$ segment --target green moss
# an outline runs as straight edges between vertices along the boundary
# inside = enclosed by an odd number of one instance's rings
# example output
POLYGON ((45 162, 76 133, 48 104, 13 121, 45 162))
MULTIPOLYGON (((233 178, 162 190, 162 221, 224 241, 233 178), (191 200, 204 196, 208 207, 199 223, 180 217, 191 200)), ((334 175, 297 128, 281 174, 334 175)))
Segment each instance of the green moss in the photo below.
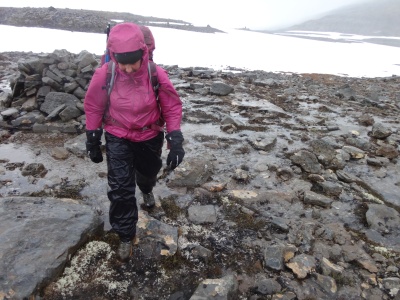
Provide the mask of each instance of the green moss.
POLYGON ((184 214, 184 210, 179 207, 172 198, 166 198, 161 200, 161 206, 165 213, 167 217, 173 220, 177 220, 179 216, 184 214))
POLYGON ((354 286, 355 284, 353 279, 343 276, 343 274, 332 274, 331 277, 335 280, 336 284, 338 287, 347 286, 354 286))
POLYGON ((266 221, 261 219, 258 219, 252 215, 245 213, 241 211, 239 206, 235 204, 225 204, 224 207, 224 211, 227 219, 231 220, 237 224, 239 228, 243 229, 247 229, 257 231, 264 228, 266 225, 266 221))

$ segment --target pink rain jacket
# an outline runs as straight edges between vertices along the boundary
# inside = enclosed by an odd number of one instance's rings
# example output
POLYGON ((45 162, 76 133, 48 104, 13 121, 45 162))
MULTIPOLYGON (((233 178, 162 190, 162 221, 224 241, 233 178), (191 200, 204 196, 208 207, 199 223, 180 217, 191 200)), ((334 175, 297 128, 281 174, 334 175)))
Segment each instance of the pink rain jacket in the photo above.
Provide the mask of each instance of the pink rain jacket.
MULTIPOLYGON (((139 49, 143 50, 142 64, 138 71, 128 74, 122 71, 116 65, 116 71, 114 84, 111 94, 106 119, 102 120, 108 104, 108 96, 105 88, 108 62, 95 71, 85 97, 84 106, 86 117, 86 129, 91 131, 101 127, 104 120, 104 130, 118 137, 137 142, 147 140, 156 136, 160 131, 149 128, 152 124, 156 124, 160 118, 161 114, 150 79, 148 69, 148 51, 143 34, 138 25, 131 23, 122 23, 113 27, 110 33, 107 47, 110 51, 111 60, 116 63, 113 53, 119 53, 135 51, 139 49)), ((159 102, 166 127, 168 133, 175 130, 179 130, 182 117, 182 103, 165 70, 156 65, 159 85, 159 102)))

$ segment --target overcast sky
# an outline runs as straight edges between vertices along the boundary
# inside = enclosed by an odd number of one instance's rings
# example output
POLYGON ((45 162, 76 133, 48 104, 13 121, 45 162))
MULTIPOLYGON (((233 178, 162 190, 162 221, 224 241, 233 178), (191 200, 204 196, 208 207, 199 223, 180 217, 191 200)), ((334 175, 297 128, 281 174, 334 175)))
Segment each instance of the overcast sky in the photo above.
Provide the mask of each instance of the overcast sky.
POLYGON ((123 0, 99 1, 75 0, 0 0, 0 6, 7 7, 48 7, 80 9, 103 10, 121 12, 127 12, 140 15, 177 19, 189 22, 194 25, 203 26, 209 25, 218 28, 239 28, 246 27, 252 29, 266 29, 272 30, 300 23, 307 20, 318 17, 333 9, 374 0, 248 0, 244 1, 232 0, 156 0, 147 1, 123 0))

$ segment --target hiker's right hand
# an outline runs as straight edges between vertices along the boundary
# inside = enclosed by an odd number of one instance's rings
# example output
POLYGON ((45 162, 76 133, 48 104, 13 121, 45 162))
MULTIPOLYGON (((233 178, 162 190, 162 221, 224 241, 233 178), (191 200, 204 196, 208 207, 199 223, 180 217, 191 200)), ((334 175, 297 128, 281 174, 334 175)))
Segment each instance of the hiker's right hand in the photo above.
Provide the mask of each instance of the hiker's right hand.
POLYGON ((86 133, 87 138, 86 145, 86 151, 92 162, 97 163, 99 163, 103 161, 103 159, 102 152, 100 147, 101 143, 101 138, 103 131, 100 127, 99 129, 93 130, 87 130, 86 133))

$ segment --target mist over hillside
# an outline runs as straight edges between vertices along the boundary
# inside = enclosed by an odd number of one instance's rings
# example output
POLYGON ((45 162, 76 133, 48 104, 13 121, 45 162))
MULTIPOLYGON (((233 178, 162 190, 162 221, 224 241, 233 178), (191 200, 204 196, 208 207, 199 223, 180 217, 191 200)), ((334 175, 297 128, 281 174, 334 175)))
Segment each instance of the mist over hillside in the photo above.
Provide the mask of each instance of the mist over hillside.
POLYGON ((301 31, 312 31, 335 32, 373 36, 393 36, 400 37, 400 0, 383 0, 375 1, 376 0, 360 4, 353 5, 333 11, 331 13, 318 19, 307 21, 303 23, 286 28, 282 28, 279 32, 296 30, 301 31))

